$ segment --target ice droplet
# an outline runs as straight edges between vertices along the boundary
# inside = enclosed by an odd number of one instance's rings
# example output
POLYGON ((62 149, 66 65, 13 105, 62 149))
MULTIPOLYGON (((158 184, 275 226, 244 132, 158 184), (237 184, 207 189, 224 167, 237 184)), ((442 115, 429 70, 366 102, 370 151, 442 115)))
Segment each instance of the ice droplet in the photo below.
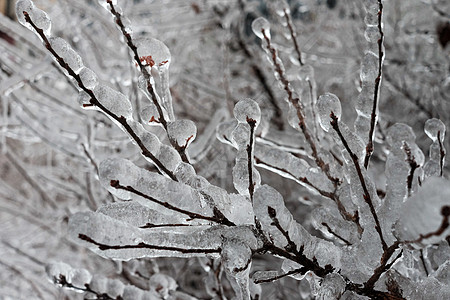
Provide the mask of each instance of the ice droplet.
POLYGON ((187 146, 196 138, 197 130, 196 126, 194 122, 190 120, 183 119, 181 120, 177 120, 168 124, 167 129, 167 133, 170 139, 174 140, 178 146, 187 146))
POLYGON ((171 56, 169 48, 161 41, 154 38, 145 38, 136 41, 137 50, 140 57, 146 59, 145 63, 152 65, 152 60, 155 67, 160 68, 168 68, 171 60, 171 56))
POLYGON ((445 132, 446 128, 444 124, 441 120, 434 118, 427 120, 425 124, 424 130, 427 135, 433 142, 437 141, 438 137, 438 132, 439 134, 441 144, 444 140, 445 132))
POLYGON ((78 73, 83 66, 83 63, 81 58, 76 51, 72 49, 70 45, 63 39, 58 37, 50 37, 49 41, 52 47, 55 51, 67 64, 75 73, 78 73))
POLYGON ((416 137, 411 127, 405 124, 401 123, 397 123, 395 124, 389 128, 386 141, 391 147, 392 148, 397 147, 395 148, 399 148, 403 146, 403 142, 407 142, 409 144, 414 144, 415 139, 416 137))
POLYGON ((261 119, 261 111, 259 106, 256 101, 253 100, 249 98, 248 98, 238 101, 234 108, 233 112, 236 119, 241 123, 247 123, 252 120, 256 121, 256 124, 260 124, 259 123, 261 119))
POLYGON ((94 71, 86 67, 83 67, 80 71, 79 75, 81 80, 86 88, 91 90, 95 88, 98 84, 98 78, 94 71))
POLYGON ((30 29, 32 29, 31 25, 25 21, 24 11, 30 14, 35 8, 34 3, 30 0, 18 0, 16 3, 16 13, 19 23, 26 27, 30 29))
POLYGON ((338 120, 340 120, 342 111, 340 102, 339 98, 335 95, 330 93, 325 94, 320 96, 317 102, 317 106, 319 117, 319 122, 324 131, 328 132, 331 127, 330 121, 332 120, 330 115, 332 113, 336 116, 338 120))
POLYGON ((259 17, 252 22, 252 29, 255 35, 261 39, 264 39, 264 35, 265 33, 266 37, 270 39, 271 38, 270 31, 270 23, 265 18, 261 17, 259 17))
POLYGON ((378 56, 374 53, 370 51, 367 51, 363 59, 361 68, 360 77, 361 81, 365 82, 370 81, 375 81, 378 75, 378 62, 379 64, 378 56))
POLYGON ((284 17, 285 15, 290 13, 290 8, 288 4, 285 0, 276 0, 275 3, 276 8, 275 9, 276 13, 281 17, 284 17))
POLYGON ((122 116, 128 119, 132 119, 132 108, 131 103, 126 96, 119 92, 113 89, 108 86, 103 85, 99 85, 94 89, 94 93, 98 100, 103 106, 114 114, 118 116, 122 116))
POLYGON ((32 17, 30 14, 30 16, 32 20, 36 26, 44 31, 44 33, 47 37, 51 35, 51 21, 47 13, 35 7, 32 11, 32 17))

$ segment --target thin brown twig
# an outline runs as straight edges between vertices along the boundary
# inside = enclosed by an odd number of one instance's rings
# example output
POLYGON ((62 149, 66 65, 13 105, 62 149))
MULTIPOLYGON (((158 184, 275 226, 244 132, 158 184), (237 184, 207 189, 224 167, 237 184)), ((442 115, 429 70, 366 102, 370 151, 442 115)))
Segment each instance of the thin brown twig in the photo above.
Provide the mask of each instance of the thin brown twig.
MULTIPOLYGON (((147 65, 143 64, 138 53, 137 45, 136 47, 131 36, 127 31, 122 21, 122 15, 116 10, 114 5, 111 0, 106 0, 110 7, 111 12, 115 18, 116 22, 120 29, 122 34, 125 38, 127 45, 133 53, 133 57, 140 70, 144 77, 146 81, 146 86, 147 90, 151 96, 151 100, 156 107, 159 115, 158 121, 159 121, 167 133, 168 123, 164 115, 163 110, 159 102, 155 91, 150 79, 151 79, 151 76, 147 69, 147 65)), ((176 141, 169 136, 169 141, 171 144, 179 153, 183 162, 189 163, 189 161, 186 152, 186 147, 183 147, 177 144, 176 141)))
POLYGON ((90 99, 90 104, 99 108, 103 112, 110 117, 122 125, 125 130, 141 149, 143 155, 147 157, 163 172, 173 180, 177 181, 175 175, 162 164, 145 146, 141 140, 136 134, 128 123, 125 117, 121 116, 118 116, 102 105, 96 97, 92 90, 86 88, 79 75, 75 73, 62 57, 58 55, 51 45, 43 30, 36 26, 26 11, 23 11, 24 16, 27 23, 29 23, 42 39, 44 44, 47 49, 53 56, 62 68, 66 70, 72 78, 74 78, 80 88, 89 95, 90 99))
POLYGON ((370 158, 372 154, 374 149, 373 142, 373 138, 376 125, 377 115, 377 111, 379 96, 380 85, 382 76, 382 70, 384 54, 383 48, 384 34, 382 27, 382 23, 383 7, 382 0, 378 0, 379 9, 378 14, 378 29, 380 36, 378 40, 378 72, 377 76, 375 80, 374 94, 370 125, 369 133, 368 138, 368 142, 366 146, 366 153, 364 161, 364 168, 367 169, 369 164, 370 158))
POLYGON ((287 78, 286 77, 282 67, 277 59, 278 57, 276 50, 272 45, 270 39, 267 35, 264 29, 261 29, 267 48, 271 54, 270 57, 274 66, 275 70, 279 77, 279 81, 283 84, 284 89, 287 93, 289 102, 293 105, 296 110, 297 117, 299 121, 299 126, 312 151, 312 155, 314 158, 317 165, 326 175, 330 181, 332 181, 335 186, 339 185, 340 179, 333 177, 330 173, 329 166, 323 160, 319 155, 316 144, 315 143, 313 137, 307 128, 304 113, 301 107, 299 98, 294 96, 294 93, 287 78))
POLYGON ((375 228, 380 238, 383 250, 386 250, 388 247, 384 239, 379 220, 372 200, 366 184, 364 175, 362 173, 361 167, 359 163, 357 155, 351 150, 347 142, 339 128, 338 119, 332 111, 330 115, 331 119, 330 124, 334 130, 335 130, 339 137, 346 150, 349 154, 353 162, 355 168, 362 188, 364 193, 363 197, 365 201, 368 205, 375 222, 375 228))
POLYGON ((229 226, 235 226, 235 224, 230 221, 217 210, 218 209, 214 210, 214 216, 207 216, 196 213, 182 209, 178 207, 172 205, 166 202, 161 201, 143 193, 130 186, 122 186, 118 180, 111 180, 110 185, 114 188, 123 190, 128 191, 144 198, 167 208, 168 209, 184 214, 188 216, 192 219, 201 219, 229 226))

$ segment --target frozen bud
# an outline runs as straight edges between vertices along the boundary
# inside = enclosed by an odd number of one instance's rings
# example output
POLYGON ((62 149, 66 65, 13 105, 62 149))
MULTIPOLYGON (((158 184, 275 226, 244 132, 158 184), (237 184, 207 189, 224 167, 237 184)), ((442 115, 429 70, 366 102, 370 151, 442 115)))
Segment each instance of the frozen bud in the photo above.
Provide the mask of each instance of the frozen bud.
POLYGON ((123 294, 125 286, 120 280, 113 280, 111 279, 107 281, 107 284, 108 296, 110 296, 114 299, 118 299, 122 298, 120 296, 123 294))
POLYGON ((93 108, 95 109, 97 107, 95 107, 90 103, 91 97, 90 95, 83 90, 81 90, 78 95, 78 97, 77 99, 80 106, 86 109, 93 108))
POLYGON ((141 61, 144 66, 148 66, 152 67, 154 66, 160 68, 168 68, 171 59, 171 55, 168 47, 161 41, 154 38, 145 38, 139 40, 136 42, 138 54, 141 61))
POLYGON ((378 41, 378 40, 381 36, 379 31, 378 26, 369 25, 366 29, 364 35, 366 40, 370 43, 374 43, 378 41))
POLYGON ((176 142, 177 145, 182 147, 184 146, 186 147, 196 138, 197 130, 196 126, 194 122, 190 120, 176 120, 176 121, 169 123, 167 127, 167 131, 169 138, 176 142))
POLYGON ((144 122, 147 122, 144 124, 155 126, 160 126, 161 124, 159 120, 159 113, 156 107, 152 102, 151 104, 143 108, 140 115, 144 122))
POLYGON ((82 81, 84 86, 88 89, 94 89, 98 84, 98 78, 94 71, 86 67, 83 67, 80 71, 79 75, 81 80, 82 81))
POLYGON ((83 63, 81 58, 76 51, 72 49, 72 48, 64 39, 57 37, 50 37, 49 40, 51 46, 54 50, 75 73, 78 73, 83 66, 83 63))
POLYGON ((132 119, 132 108, 131 103, 126 96, 119 92, 107 86, 103 85, 99 85, 94 89, 94 93, 101 105, 102 105, 108 110, 118 117, 122 116, 128 119, 132 119))
POLYGON ((365 82, 370 81, 375 81, 378 75, 378 71, 379 57, 374 53, 370 51, 367 51, 363 59, 361 68, 360 77, 361 81, 365 82))
POLYGON ((27 12, 28 14, 32 14, 32 12, 35 8, 34 3, 30 0, 18 0, 16 3, 16 13, 19 23, 26 27, 30 29, 32 28, 30 24, 26 22, 24 14, 24 12, 27 12))
POLYGON ((342 113, 340 101, 336 95, 329 93, 325 94, 320 96, 317 102, 317 106, 319 117, 319 122, 324 131, 328 132, 330 130, 331 126, 330 122, 332 121, 331 114, 332 112, 338 120, 341 118, 341 111, 342 113))
POLYGON ((255 35, 261 39, 265 39, 264 35, 268 38, 270 39, 270 23, 265 18, 261 17, 259 17, 252 22, 252 29, 255 35))
POLYGON ((434 141, 437 141, 439 135, 440 142, 443 142, 445 134, 446 129, 444 124, 441 120, 434 118, 427 120, 425 124, 424 130, 428 137, 434 141))
POLYGON ((250 123, 255 120, 258 125, 261 119, 261 111, 259 106, 256 101, 252 100, 253 99, 245 98, 247 99, 240 100, 235 106, 233 112, 236 119, 241 123, 250 123))
POLYGON ((388 131, 386 140, 388 144, 392 147, 401 147, 403 146, 403 142, 405 142, 409 144, 414 144, 415 139, 416 137, 413 131, 410 126, 407 125, 402 123, 397 123, 390 127, 388 131))
POLYGON ((83 287, 86 285, 84 284, 89 284, 92 279, 92 276, 87 270, 83 269, 73 269, 72 274, 71 280, 72 284, 76 287, 83 287))

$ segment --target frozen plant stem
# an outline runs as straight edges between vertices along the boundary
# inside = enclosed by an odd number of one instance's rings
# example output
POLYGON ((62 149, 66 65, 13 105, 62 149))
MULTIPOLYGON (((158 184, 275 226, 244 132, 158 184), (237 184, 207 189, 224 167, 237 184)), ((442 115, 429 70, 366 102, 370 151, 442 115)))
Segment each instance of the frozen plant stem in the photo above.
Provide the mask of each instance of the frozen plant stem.
POLYGON ((368 205, 371 213, 375 221, 375 228, 380 238, 383 250, 386 250, 388 247, 384 239, 378 217, 365 181, 364 175, 362 173, 361 167, 359 163, 357 155, 351 150, 347 142, 341 132, 338 123, 338 119, 332 111, 330 115, 331 119, 330 123, 333 129, 335 130, 339 137, 346 150, 349 154, 353 162, 355 168, 362 187, 364 192, 363 197, 365 201, 368 205))
POLYGON ((320 168, 326 175, 330 181, 332 181, 335 186, 339 185, 340 180, 332 176, 329 171, 329 167, 322 159, 319 155, 313 137, 306 126, 305 117, 303 113, 302 109, 300 105, 300 99, 295 97, 293 92, 288 81, 280 64, 277 60, 277 55, 276 50, 271 44, 270 38, 267 35, 264 29, 261 29, 267 48, 271 54, 271 59, 277 73, 286 93, 287 93, 289 102, 295 107, 297 115, 299 122, 299 126, 312 151, 312 155, 314 158, 316 163, 320 168))
MULTIPOLYGON (((129 47, 133 54, 134 59, 144 77, 146 81, 146 86, 147 90, 151 96, 153 104, 156 106, 159 115, 159 119, 157 121, 161 123, 161 124, 167 133, 167 121, 164 116, 162 108, 158 100, 153 86, 150 80, 151 76, 146 67, 142 62, 139 56, 136 45, 134 43, 131 36, 127 31, 122 21, 121 14, 115 9, 114 5, 111 0, 106 0, 110 7, 110 11, 115 18, 116 22, 120 29, 122 34, 125 38, 127 46, 129 47)), ((183 161, 183 162, 190 163, 186 154, 186 147, 178 145, 173 139, 169 138, 171 144, 179 153, 183 161)))
POLYGON ((27 23, 29 23, 42 39, 45 46, 48 50, 58 62, 60 66, 66 70, 72 78, 74 78, 80 88, 90 96, 90 105, 98 107, 102 111, 123 126, 125 130, 141 149, 143 155, 147 157, 163 172, 173 180, 177 181, 175 175, 164 166, 145 146, 140 139, 133 130, 128 123, 125 117, 116 115, 109 110, 99 102, 92 90, 86 88, 81 79, 79 75, 74 72, 64 60, 62 57, 60 57, 52 47, 43 30, 39 28, 34 24, 29 15, 26 11, 23 11, 24 16, 27 23))
POLYGON ((369 164, 370 158, 374 150, 373 141, 377 118, 377 109, 379 97, 380 86, 382 75, 382 69, 384 56, 383 45, 384 37, 384 33, 382 29, 382 23, 383 7, 382 0, 378 0, 379 11, 378 12, 378 29, 380 36, 377 42, 378 46, 378 73, 375 82, 373 102, 368 139, 368 142, 366 146, 366 153, 364 161, 364 168, 367 169, 369 164))
POLYGON ((228 220, 218 209, 214 209, 214 216, 212 217, 202 215, 185 210, 174 206, 166 202, 160 201, 137 190, 130 186, 124 186, 119 184, 121 183, 117 180, 111 180, 110 185, 114 188, 127 191, 151 201, 167 208, 168 209, 184 214, 188 216, 192 219, 201 219, 221 224, 229 226, 235 226, 235 224, 228 220))
POLYGON ((286 19, 287 26, 289 30, 294 46, 294 48, 298 57, 299 64, 303 67, 304 63, 302 60, 301 53, 297 40, 297 35, 293 24, 291 20, 291 17, 289 13, 286 9, 283 9, 285 19, 286 19))
POLYGON ((253 160, 254 138, 256 124, 256 121, 252 119, 247 117, 247 123, 249 124, 250 128, 250 140, 246 150, 247 150, 248 167, 249 179, 249 193, 251 202, 253 203, 253 196, 255 188, 255 184, 253 181, 253 160))

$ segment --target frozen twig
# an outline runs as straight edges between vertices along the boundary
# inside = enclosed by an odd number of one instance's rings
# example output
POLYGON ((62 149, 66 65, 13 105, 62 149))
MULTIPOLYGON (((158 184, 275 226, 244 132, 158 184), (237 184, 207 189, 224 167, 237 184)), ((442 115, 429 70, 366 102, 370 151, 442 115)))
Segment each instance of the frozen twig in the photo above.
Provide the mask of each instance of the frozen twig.
POLYGON ((380 85, 381 83, 384 54, 383 48, 384 34, 382 27, 383 7, 382 0, 378 0, 379 11, 378 12, 378 29, 380 36, 377 42, 378 46, 378 72, 377 76, 375 80, 375 84, 373 98, 373 103, 370 122, 370 126, 368 138, 368 142, 366 146, 366 153, 364 161, 364 168, 367 169, 369 164, 370 158, 373 152, 374 147, 373 144, 374 135, 377 119, 377 110, 379 99, 380 85))
POLYGON ((384 251, 388 247, 383 236, 378 216, 377 214, 372 200, 366 184, 365 178, 362 172, 361 167, 359 163, 357 155, 351 150, 346 140, 342 134, 340 130, 338 122, 338 119, 333 112, 330 115, 331 119, 330 123, 331 125, 338 135, 347 152, 348 152, 353 162, 355 168, 362 188, 364 192, 363 196, 364 200, 368 205, 371 213, 375 221, 375 228, 380 238, 381 243, 384 251))
POLYGON ((57 61, 61 67, 65 69, 69 74, 73 78, 74 78, 80 88, 89 95, 90 99, 90 104, 97 107, 107 115, 122 125, 125 130, 141 149, 143 155, 147 157, 151 160, 157 165, 159 169, 172 179, 177 181, 175 175, 164 166, 145 146, 141 140, 133 130, 127 121, 125 117, 116 115, 111 111, 104 106, 100 102, 95 95, 92 90, 88 89, 83 83, 79 75, 75 73, 62 57, 58 55, 51 45, 43 30, 37 27, 31 19, 28 13, 25 10, 23 13, 25 17, 26 22, 30 24, 36 31, 38 35, 42 38, 44 45, 57 61))

